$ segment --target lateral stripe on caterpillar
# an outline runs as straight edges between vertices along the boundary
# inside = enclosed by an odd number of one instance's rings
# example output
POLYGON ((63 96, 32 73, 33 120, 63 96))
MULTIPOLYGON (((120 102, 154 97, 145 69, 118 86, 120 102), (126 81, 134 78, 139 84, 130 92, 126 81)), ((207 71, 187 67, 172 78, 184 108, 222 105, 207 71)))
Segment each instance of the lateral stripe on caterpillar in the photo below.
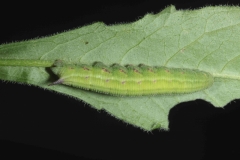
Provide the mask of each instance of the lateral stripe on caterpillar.
POLYGON ((174 94, 189 93, 199 91, 207 88, 213 84, 214 79, 212 75, 206 72, 197 70, 187 69, 172 68, 162 67, 152 67, 145 65, 141 64, 137 66, 129 65, 125 66, 121 66, 117 64, 114 64, 109 67, 100 62, 95 62, 92 66, 83 64, 71 65, 66 65, 60 61, 56 61, 54 65, 51 69, 60 79, 52 83, 52 85, 58 84, 62 84, 93 91, 100 92, 107 94, 127 96, 153 95, 160 94, 174 94))

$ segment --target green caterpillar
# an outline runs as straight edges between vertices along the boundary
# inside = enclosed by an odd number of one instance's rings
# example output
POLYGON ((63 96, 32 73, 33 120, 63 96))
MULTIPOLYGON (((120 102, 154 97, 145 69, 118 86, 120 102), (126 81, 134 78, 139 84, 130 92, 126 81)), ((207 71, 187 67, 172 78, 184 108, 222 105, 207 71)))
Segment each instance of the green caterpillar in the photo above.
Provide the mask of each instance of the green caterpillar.
POLYGON ((95 62, 92 66, 83 64, 71 65, 65 65, 60 61, 56 61, 51 69, 59 78, 59 79, 50 85, 62 84, 84 89, 113 95, 130 96, 148 95, 165 94, 174 94, 189 93, 199 91, 207 88, 213 84, 214 79, 212 75, 206 72, 198 70, 186 69, 173 68, 161 67, 152 67, 145 65, 141 64, 137 66, 129 65, 125 66, 121 66, 117 64, 114 64, 110 66, 107 66, 100 62, 95 62))

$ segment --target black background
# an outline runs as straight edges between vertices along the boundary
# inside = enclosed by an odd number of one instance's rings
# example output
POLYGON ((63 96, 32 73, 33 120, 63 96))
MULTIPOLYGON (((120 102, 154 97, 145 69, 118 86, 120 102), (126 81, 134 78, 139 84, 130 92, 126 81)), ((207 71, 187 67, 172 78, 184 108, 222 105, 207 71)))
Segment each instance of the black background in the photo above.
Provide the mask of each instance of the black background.
MULTIPOLYGON (((170 131, 163 131, 155 130, 151 132, 145 132, 112 117, 104 111, 98 111, 78 100, 38 88, 29 86, 0 81, 0 148, 0 159, 4 157, 16 157, 45 158, 84 159, 128 159, 132 158, 157 159, 202 159, 225 158, 232 159, 239 158, 240 112, 240 101, 236 100, 232 101, 223 108, 216 108, 209 103, 202 100, 196 100, 179 104, 171 109, 169 117, 170 125, 169 124, 170 131)), ((238 5, 238 3, 233 1, 171 1, 163 2, 154 0, 136 1, 124 2, 113 1, 109 2, 105 1, 80 1, 76 3, 65 2, 52 4, 40 1, 36 1, 26 4, 13 2, 1 4, 0 35, 0 43, 4 43, 29 39, 46 36, 72 29, 99 21, 109 24, 132 22, 142 17, 148 12, 157 13, 171 4, 175 5, 177 9, 193 9, 203 7, 207 5, 238 5)))

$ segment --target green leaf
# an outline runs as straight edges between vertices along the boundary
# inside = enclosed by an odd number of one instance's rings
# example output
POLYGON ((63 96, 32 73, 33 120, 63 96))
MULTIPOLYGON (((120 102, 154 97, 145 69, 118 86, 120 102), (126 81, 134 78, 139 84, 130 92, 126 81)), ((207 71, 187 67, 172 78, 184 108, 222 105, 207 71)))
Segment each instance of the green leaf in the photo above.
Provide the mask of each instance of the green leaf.
POLYGON ((223 6, 213 7, 207 7, 197 10, 192 10, 176 11, 175 6, 170 6, 158 14, 154 15, 148 14, 143 18, 133 23, 117 25, 107 26, 100 22, 77 29, 59 34, 50 37, 15 43, 0 45, 0 79, 4 80, 30 84, 78 98, 86 102, 98 110, 103 109, 117 118, 148 131, 158 128, 168 129, 168 115, 170 109, 179 103, 197 99, 202 99, 207 101, 218 107, 222 107, 232 100, 240 97, 240 23, 240 8, 223 6), (136 65, 142 63, 152 66, 164 66, 168 67, 198 69, 211 73, 215 78, 214 84, 205 90, 190 94, 168 95, 133 97, 121 97, 109 96, 62 85, 47 86, 57 78, 47 68, 55 59, 60 59, 72 63, 80 63, 91 64, 96 61, 101 61, 107 65, 118 63, 122 65, 131 64, 136 65), (34 60, 45 63, 34 67, 23 66, 19 60, 34 60), (21 66, 14 66, 9 62, 3 63, 5 59, 15 59, 21 66))

